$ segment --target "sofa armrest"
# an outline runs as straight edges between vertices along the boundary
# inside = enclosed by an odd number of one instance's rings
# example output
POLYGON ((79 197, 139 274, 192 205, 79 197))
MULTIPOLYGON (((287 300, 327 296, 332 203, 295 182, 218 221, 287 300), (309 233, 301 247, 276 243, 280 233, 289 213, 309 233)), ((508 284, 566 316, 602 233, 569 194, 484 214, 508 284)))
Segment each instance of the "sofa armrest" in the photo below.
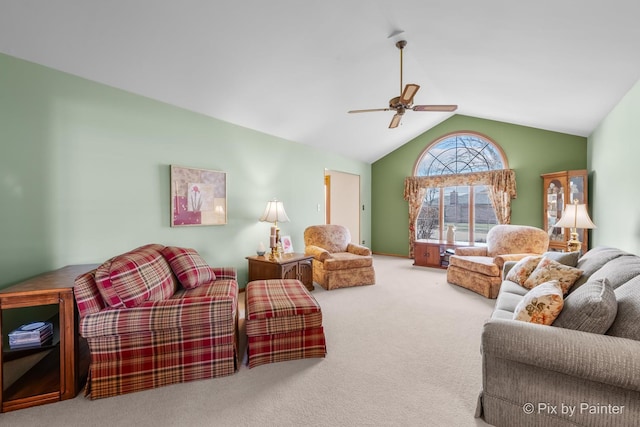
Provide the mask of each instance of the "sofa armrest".
POLYGON ((517 261, 506 261, 503 266, 502 275, 503 280, 506 280, 506 276, 507 276, 509 271, 517 264, 517 261))
POLYGON ((233 280, 237 281, 237 271, 235 267, 212 267, 216 277, 216 281, 221 279, 226 280, 233 280))
POLYGON ((455 250, 455 255, 462 256, 487 256, 487 247, 472 246, 468 247, 457 247, 455 250))
POLYGON ((485 323, 482 335, 482 349, 483 357, 501 358, 584 379, 640 392, 640 342, 629 339, 605 335, 594 334, 585 332, 512 320, 493 319, 485 323))
POLYGON ((305 254, 313 256, 314 258, 315 259, 321 262, 325 261, 327 259, 331 258, 331 254, 326 250, 320 247, 313 245, 307 245, 305 248, 305 254))
POLYGON ((347 247, 347 252, 363 256, 371 256, 372 252, 369 248, 364 246, 351 243, 349 243, 347 247))
POLYGON ((206 324, 213 326, 216 331, 216 336, 233 333, 235 320, 234 297, 195 297, 180 299, 170 299, 159 301, 148 301, 136 307, 119 309, 107 308, 97 313, 90 314, 80 319, 79 330, 80 335, 86 338, 105 336, 114 336, 126 334, 176 329, 182 329, 188 327, 201 327, 206 324))

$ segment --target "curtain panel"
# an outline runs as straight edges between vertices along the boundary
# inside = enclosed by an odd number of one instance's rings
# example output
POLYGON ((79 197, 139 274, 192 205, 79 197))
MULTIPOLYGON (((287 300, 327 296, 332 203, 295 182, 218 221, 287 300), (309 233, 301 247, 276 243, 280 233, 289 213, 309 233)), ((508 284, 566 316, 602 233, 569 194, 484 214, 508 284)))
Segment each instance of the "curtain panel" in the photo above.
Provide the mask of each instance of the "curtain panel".
POLYGON ((480 185, 487 185, 489 189, 489 198, 494 208, 498 222, 502 224, 509 224, 511 220, 511 200, 517 197, 515 173, 511 168, 491 171, 462 174, 427 176, 420 177, 414 176, 405 178, 404 193, 404 199, 409 203, 409 234, 410 258, 414 258, 414 244, 416 237, 415 224, 428 188, 438 188, 455 186, 480 185))

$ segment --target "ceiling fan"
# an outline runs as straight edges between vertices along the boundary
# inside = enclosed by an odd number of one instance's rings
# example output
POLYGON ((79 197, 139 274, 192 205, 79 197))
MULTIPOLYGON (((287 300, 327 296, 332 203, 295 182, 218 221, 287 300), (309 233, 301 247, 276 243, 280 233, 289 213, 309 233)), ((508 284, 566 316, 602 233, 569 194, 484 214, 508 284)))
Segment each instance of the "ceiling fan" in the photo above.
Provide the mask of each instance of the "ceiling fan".
POLYGON ((400 123, 402 117, 406 110, 437 112, 451 112, 457 110, 457 105, 413 105, 413 99, 420 86, 416 84, 408 84, 403 88, 403 50, 407 43, 405 40, 401 40, 396 43, 396 47, 400 50, 400 96, 392 98, 389 102, 389 107, 385 108, 354 110, 347 111, 350 113, 357 113, 381 111, 397 111, 390 123, 389 128, 396 128, 400 123))

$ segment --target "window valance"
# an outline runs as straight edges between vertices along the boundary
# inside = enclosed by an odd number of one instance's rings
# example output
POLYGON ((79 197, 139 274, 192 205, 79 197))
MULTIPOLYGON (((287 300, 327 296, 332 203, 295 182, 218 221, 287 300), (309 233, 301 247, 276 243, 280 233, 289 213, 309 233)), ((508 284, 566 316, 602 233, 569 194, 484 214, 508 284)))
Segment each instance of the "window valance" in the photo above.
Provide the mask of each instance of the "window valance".
POLYGON ((479 185, 487 185, 489 189, 489 197, 495 211, 497 220, 501 224, 508 224, 511 220, 511 200, 517 197, 515 173, 512 169, 491 170, 492 171, 445 175, 427 176, 414 176, 405 178, 404 198, 409 204, 410 257, 413 257, 413 244, 415 240, 415 224, 428 188, 439 188, 456 186, 479 185))

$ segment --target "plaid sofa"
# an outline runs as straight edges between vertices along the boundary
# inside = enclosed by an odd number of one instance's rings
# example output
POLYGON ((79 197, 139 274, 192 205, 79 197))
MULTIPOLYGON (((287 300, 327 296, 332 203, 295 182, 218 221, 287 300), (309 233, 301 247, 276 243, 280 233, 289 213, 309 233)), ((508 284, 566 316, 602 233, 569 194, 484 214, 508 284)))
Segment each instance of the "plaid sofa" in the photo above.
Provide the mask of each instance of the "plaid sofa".
POLYGON ((149 244, 112 258, 93 270, 76 278, 74 290, 80 317, 79 334, 87 340, 90 352, 89 375, 84 393, 92 399, 128 393, 170 384, 233 374, 237 368, 237 309, 238 287, 235 268, 212 268, 192 249, 149 244))

